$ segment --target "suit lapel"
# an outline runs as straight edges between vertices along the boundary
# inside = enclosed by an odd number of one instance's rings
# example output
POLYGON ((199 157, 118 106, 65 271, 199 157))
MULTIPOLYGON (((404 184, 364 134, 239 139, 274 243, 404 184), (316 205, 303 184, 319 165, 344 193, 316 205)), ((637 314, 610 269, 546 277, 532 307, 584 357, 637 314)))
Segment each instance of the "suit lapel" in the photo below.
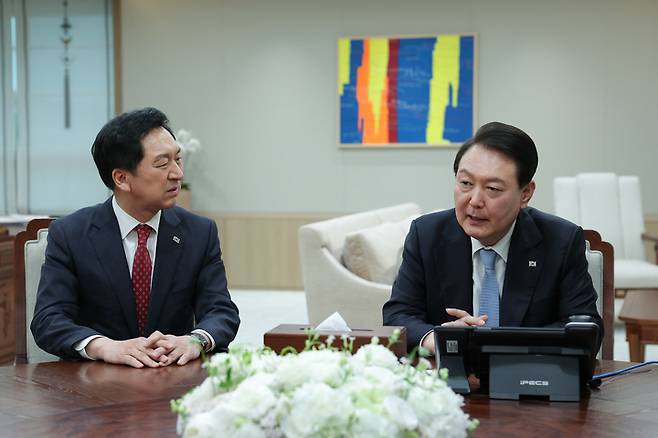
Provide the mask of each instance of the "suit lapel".
POLYGON ((542 235, 531 217, 523 208, 519 215, 510 243, 501 304, 500 322, 502 326, 520 326, 533 296, 545 258, 543 248, 542 235))
POLYGON ((91 241, 100 265, 105 273, 111 290, 117 297, 124 316, 128 324, 130 334, 133 338, 138 336, 137 318, 135 304, 130 275, 117 221, 113 211, 110 199, 98 208, 93 217, 89 237, 91 241))
POLYGON ((183 233, 180 226, 180 219, 173 209, 163 210, 158 231, 158 235, 154 273, 152 284, 146 329, 146 333, 150 333, 155 330, 164 305, 171 290, 171 285, 186 241, 186 237, 183 233))
POLYGON ((437 275, 436 284, 440 285, 440 292, 445 306, 464 310, 472 314, 473 308, 472 298, 473 292, 471 243, 470 239, 454 219, 440 233, 445 240, 445 244, 437 243, 434 249, 434 256, 437 275))

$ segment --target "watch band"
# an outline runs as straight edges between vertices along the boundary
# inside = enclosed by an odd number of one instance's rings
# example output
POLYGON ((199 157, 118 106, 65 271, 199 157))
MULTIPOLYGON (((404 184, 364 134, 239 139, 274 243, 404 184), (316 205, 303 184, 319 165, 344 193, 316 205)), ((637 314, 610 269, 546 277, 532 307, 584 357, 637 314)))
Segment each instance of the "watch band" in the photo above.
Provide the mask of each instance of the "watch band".
POLYGON ((208 352, 208 351, 210 347, 210 342, 208 338, 202 334, 197 332, 193 332, 188 335, 192 337, 197 340, 198 340, 204 352, 208 352))

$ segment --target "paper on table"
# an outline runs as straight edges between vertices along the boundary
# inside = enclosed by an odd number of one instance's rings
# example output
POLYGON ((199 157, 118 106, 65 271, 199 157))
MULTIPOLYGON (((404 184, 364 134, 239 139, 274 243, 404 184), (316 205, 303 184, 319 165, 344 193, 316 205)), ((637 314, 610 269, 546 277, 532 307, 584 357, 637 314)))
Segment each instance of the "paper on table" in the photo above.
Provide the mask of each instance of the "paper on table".
POLYGON ((339 331, 351 331, 351 330, 344 319, 338 312, 335 312, 323 321, 315 328, 316 330, 339 331))

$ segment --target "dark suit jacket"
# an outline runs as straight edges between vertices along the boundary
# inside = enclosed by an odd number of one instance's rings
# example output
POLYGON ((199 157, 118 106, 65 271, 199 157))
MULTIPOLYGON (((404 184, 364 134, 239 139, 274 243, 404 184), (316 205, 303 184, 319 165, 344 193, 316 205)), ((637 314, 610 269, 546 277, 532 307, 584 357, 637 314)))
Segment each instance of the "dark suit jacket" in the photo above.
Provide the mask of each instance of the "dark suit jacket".
POLYGON ((80 358, 73 345, 89 336, 99 334, 115 340, 123 340, 149 335, 157 329, 165 334, 184 335, 196 328, 202 329, 212 335, 219 349, 226 348, 235 337, 239 324, 238 310, 229 296, 216 225, 213 221, 193 214, 179 207, 163 210, 158 231, 154 272, 145 333, 138 333, 136 310, 130 275, 117 220, 109 198, 105 203, 83 209, 53 222, 49 229, 45 262, 42 268, 34 316, 30 327, 39 348, 63 358, 80 358))
MULTIPOLYGON (((583 232, 577 225, 532 208, 521 209, 511 238, 500 309, 500 326, 539 326, 558 325, 567 321, 571 314, 591 315, 603 330, 596 306, 597 295, 587 270, 583 232)), ((402 265, 393 285, 391 299, 383 306, 383 324, 405 326, 408 331, 408 344, 410 349, 418 345, 423 335, 435 326, 454 319, 445 312, 445 308, 458 308, 472 313, 473 290, 471 241, 456 220, 455 211, 452 209, 422 216, 413 222, 405 242, 402 265)))

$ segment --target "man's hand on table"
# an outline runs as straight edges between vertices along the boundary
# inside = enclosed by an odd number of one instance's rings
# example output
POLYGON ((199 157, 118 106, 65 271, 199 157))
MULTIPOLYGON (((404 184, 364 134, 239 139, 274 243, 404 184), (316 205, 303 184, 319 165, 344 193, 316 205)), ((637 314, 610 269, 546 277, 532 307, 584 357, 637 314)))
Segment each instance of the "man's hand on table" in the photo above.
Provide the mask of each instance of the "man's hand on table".
POLYGON ((460 327, 475 326, 483 326, 488 319, 488 315, 477 316, 473 316, 464 310, 452 308, 446 308, 446 313, 453 317, 458 318, 454 321, 447 322, 442 324, 442 326, 456 326, 460 327))
MULTIPOLYGON (((454 321, 446 322, 440 325, 445 326, 467 327, 468 326, 483 326, 488 318, 488 316, 484 315, 476 317, 461 309, 450 308, 446 308, 446 313, 458 319, 454 321)), ((421 345, 429 351, 431 355, 435 355, 435 341, 434 336, 430 334, 424 337, 421 345)))
POLYGON ((105 337, 100 337, 92 340, 85 349, 89 357, 109 363, 118 364, 123 364, 138 368, 148 367, 155 368, 169 365, 175 361, 179 365, 183 365, 199 357, 201 346, 193 342, 190 336, 183 336, 165 335, 157 330, 147 338, 142 337, 121 341, 115 341, 105 337))
POLYGON ((157 348, 164 349, 167 353, 160 358, 160 366, 167 366, 175 362, 178 365, 183 365, 199 357, 202 349, 201 345, 188 335, 182 336, 168 335, 164 335, 154 343, 157 348))

